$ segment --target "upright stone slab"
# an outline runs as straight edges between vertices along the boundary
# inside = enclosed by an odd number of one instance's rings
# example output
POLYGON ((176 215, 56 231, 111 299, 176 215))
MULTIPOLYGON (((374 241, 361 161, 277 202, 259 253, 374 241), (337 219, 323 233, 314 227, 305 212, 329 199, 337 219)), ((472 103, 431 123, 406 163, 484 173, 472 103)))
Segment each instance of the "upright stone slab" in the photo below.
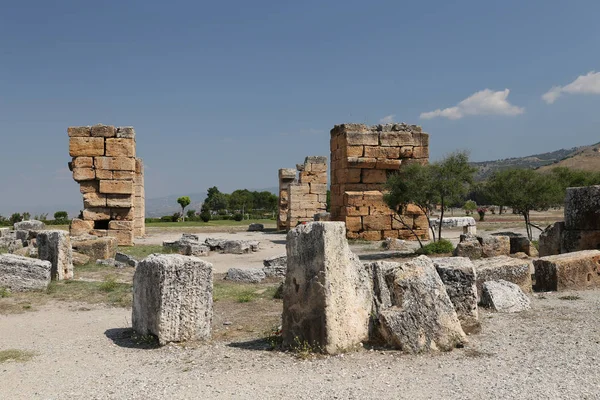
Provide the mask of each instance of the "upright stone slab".
POLYGON ((456 311, 462 327, 465 333, 476 333, 480 331, 480 323, 478 319, 477 297, 476 274, 473 264, 469 258, 463 257, 448 257, 444 258, 435 258, 432 260, 440 277, 444 284, 449 297, 456 311))
POLYGON ((115 258, 118 244, 117 239, 112 237, 98 237, 90 235, 82 236, 72 237, 71 242, 73 250, 88 256, 93 260, 115 258))
POLYGON ((521 288, 524 293, 532 293, 532 281, 531 276, 533 267, 531 261, 513 258, 506 256, 499 256, 490 258, 474 261, 475 270, 477 275, 477 290, 479 298, 481 298, 483 283, 487 281, 498 280, 503 280, 517 284, 521 288))
POLYGON ((213 279, 212 264, 197 258, 174 254, 152 254, 139 263, 134 276, 133 287, 133 304, 132 317, 133 329, 141 335, 153 334, 157 337, 161 345, 172 342, 209 339, 213 312, 213 279))
POLYGON ((586 187, 582 187, 568 188, 566 192, 564 213, 566 230, 600 230, 600 186, 590 186, 586 187))
POLYGON ((40 231, 37 236, 38 257, 43 260, 50 261, 52 265, 51 276, 52 280, 67 280, 73 278, 73 260, 70 236, 67 232, 58 230, 51 230, 49 231, 40 231))
POLYGON ((539 256, 542 257, 553 255, 561 254, 561 245, 562 235, 565 229, 565 223, 562 221, 553 224, 549 226, 540 234, 539 241, 539 256))
POLYGON ((510 251, 511 247, 510 238, 507 236, 502 236, 499 235, 495 236, 489 236, 478 238, 478 239, 482 246, 482 256, 485 258, 490 258, 500 256, 507 256, 512 252, 510 251))
POLYGON ((283 339, 285 345, 292 346, 301 341, 320 348, 326 353, 334 354, 356 346, 368 338, 372 298, 369 274, 356 255, 351 252, 345 237, 346 232, 344 224, 339 222, 313 222, 293 228, 287 235, 287 270, 283 294, 283 339))
POLYGON ((14 292, 18 292, 34 290, 43 290, 47 288, 51 278, 51 270, 52 266, 50 262, 42 260, 9 254, 2 254, 0 257, 0 287, 7 288, 14 292))
POLYGON ((558 255, 543 257, 534 261, 536 284, 536 289, 540 291, 553 291, 576 290, 595 288, 600 288, 600 251, 596 250, 586 250, 558 255))
POLYGON ((454 307, 438 274, 431 259, 425 256, 422 256, 387 270, 385 274, 385 279, 390 296, 392 306, 379 312, 378 316, 381 335, 387 344, 409 353, 417 353, 425 351, 448 351, 463 344, 467 341, 454 307))

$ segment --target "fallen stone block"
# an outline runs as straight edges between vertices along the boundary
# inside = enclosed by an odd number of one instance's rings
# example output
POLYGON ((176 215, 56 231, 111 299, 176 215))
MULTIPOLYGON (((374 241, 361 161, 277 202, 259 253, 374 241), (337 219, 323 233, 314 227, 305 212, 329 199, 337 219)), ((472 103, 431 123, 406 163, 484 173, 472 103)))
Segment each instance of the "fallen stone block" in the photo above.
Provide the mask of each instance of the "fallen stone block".
POLYGON ((539 242, 539 256, 542 257, 553 255, 561 254, 561 241, 562 235, 565 229, 563 220, 554 224, 549 226, 540 234, 538 244, 539 242))
POLYGON ((248 243, 252 252, 258 252, 260 247, 260 243, 257 241, 249 241, 248 243))
POLYGON ((331 214, 328 212, 319 212, 321 213, 314 214, 313 218, 315 222, 322 221, 320 222, 330 221, 331 219, 331 214))
POLYGON ((576 290, 595 288, 600 287, 600 251, 596 250, 587 250, 570 253, 543 257, 533 261, 535 269, 536 289, 540 291, 553 291, 576 290))
POLYGON ((484 283, 482 292, 481 301, 482 306, 486 307, 498 312, 509 313, 521 312, 531 308, 529 299, 523 292, 519 286, 511 282, 501 280, 496 281, 488 281, 484 283))
POLYGON ((241 240, 227 240, 222 243, 222 247, 221 252, 228 254, 244 254, 252 252, 252 249, 249 242, 241 240))
POLYGON ((74 266, 81 266, 85 265, 90 262, 90 257, 84 254, 76 252, 77 251, 72 251, 72 255, 73 263, 74 266))
MULTIPOLYGON (((447 217, 443 218, 442 225, 443 228, 452 228, 468 226, 476 226, 475 218, 471 217, 447 217)), ((430 221, 432 226, 437 227, 439 226, 440 220, 436 218, 431 218, 430 221)))
POLYGON ((533 257, 537 255, 537 250, 526 236, 517 233, 511 232, 501 232, 492 234, 491 236, 505 236, 509 238, 510 244, 510 254, 523 253, 533 257))
POLYGON ((477 280, 477 290, 479 298, 481 298, 483 283, 487 281, 492 281, 503 280, 517 284, 525 293, 532 293, 532 281, 531 277, 533 269, 532 261, 513 258, 506 256, 499 256, 475 261, 474 262, 477 280))
POLYGON ((44 230, 46 227, 44 223, 40 221, 36 220, 26 220, 24 221, 18 222, 14 224, 14 230, 16 231, 21 230, 25 231, 36 230, 44 230))
POLYGON ((284 287, 282 325, 284 346, 294 346, 299 341, 321 349, 326 353, 334 354, 360 345, 362 341, 368 339, 369 329, 369 318, 372 306, 372 298, 370 278, 368 271, 350 250, 346 238, 346 228, 344 222, 314 222, 297 226, 288 232, 286 245, 288 266, 284 287))
POLYGON ((227 240, 223 239, 212 238, 208 238, 206 239, 205 240, 205 244, 208 245, 211 251, 215 251, 222 250, 224 242, 227 240))
POLYGON ((266 275, 262 269, 251 268, 251 269, 234 268, 230 268, 227 273, 224 279, 231 281, 237 282, 250 283, 259 283, 263 281, 266 277, 266 275))
POLYGON ((560 253, 568 253, 586 250, 591 250, 600 249, 600 230, 566 230, 562 232, 560 253))
POLYGON ((131 267, 137 267, 138 261, 139 260, 137 260, 131 256, 120 252, 117 252, 115 257, 115 261, 119 262, 131 267))
POLYGON ((96 260, 96 264, 104 266, 111 267, 123 268, 127 266, 126 264, 121 262, 117 262, 114 258, 110 258, 106 259, 100 259, 96 260))
POLYGON ((50 262, 42 260, 20 256, 9 254, 2 254, 0 257, 0 287, 7 288, 14 292, 18 292, 34 290, 43 290, 47 288, 51 278, 51 272, 52 266, 50 262))
POLYGON ((10 232, 10 228, 0 228, 0 238, 4 237, 8 235, 8 232, 10 232))
POLYGON ((139 263, 134 275, 133 286, 133 303, 132 316, 133 330, 142 335, 152 334, 157 337, 161 346, 170 342, 179 342, 191 340, 201 340, 210 338, 213 309, 213 279, 212 264, 194 257, 171 254, 152 254, 139 263))
POLYGON ((482 257, 483 253, 482 247, 478 240, 470 240, 468 241, 461 241, 454 250, 453 255, 459 257, 466 257, 473 260, 479 259, 482 257))
POLYGON ((387 270, 385 274, 385 280, 390 296, 392 306, 380 311, 378 317, 380 334, 387 344, 409 353, 417 353, 425 351, 448 351, 463 345, 467 340, 453 305, 431 259, 424 255, 410 261, 406 262, 387 270))
POLYGON ((262 224, 256 223, 252 223, 254 224, 250 224, 248 228, 248 231, 252 232, 257 231, 263 231, 264 229, 264 225, 262 224))
POLYGON ((52 265, 51 276, 51 280, 66 280, 73 279, 73 265, 71 241, 68 232, 59 230, 49 230, 47 231, 40 231, 37 236, 38 257, 43 260, 50 261, 52 265))
POLYGON ((482 248, 482 257, 487 258, 495 257, 500 256, 507 256, 511 254, 510 239, 508 236, 489 236, 485 237, 477 238, 481 244, 482 248))
POLYGON ((402 251, 406 251, 410 250, 406 243, 406 241, 400 239, 388 237, 384 239, 383 246, 386 251, 387 250, 402 251))
POLYGON ((267 277, 284 277, 286 273, 287 267, 287 257, 286 253, 281 255, 275 256, 263 260, 263 271, 267 277))
POLYGON ((464 332, 467 333, 476 333, 480 331, 481 327, 478 317, 476 274, 474 266, 470 259, 463 257, 447 257, 445 258, 436 258, 432 259, 437 272, 445 286, 448 295, 455 309, 464 332))
POLYGON ((71 243, 73 250, 86 255, 93 259, 102 259, 115 258, 118 245, 117 239, 112 237, 99 237, 89 235, 83 236, 71 237, 71 243))

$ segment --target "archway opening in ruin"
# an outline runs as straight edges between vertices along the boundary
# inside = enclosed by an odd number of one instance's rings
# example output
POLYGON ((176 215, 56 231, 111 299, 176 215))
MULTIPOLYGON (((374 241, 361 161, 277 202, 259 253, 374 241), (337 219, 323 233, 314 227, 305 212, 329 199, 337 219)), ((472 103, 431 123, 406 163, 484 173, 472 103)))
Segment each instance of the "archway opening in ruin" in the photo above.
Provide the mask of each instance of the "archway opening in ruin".
POLYGON ((109 224, 110 220, 96 220, 98 221, 94 221, 94 229, 97 230, 108 230, 109 228, 109 224))

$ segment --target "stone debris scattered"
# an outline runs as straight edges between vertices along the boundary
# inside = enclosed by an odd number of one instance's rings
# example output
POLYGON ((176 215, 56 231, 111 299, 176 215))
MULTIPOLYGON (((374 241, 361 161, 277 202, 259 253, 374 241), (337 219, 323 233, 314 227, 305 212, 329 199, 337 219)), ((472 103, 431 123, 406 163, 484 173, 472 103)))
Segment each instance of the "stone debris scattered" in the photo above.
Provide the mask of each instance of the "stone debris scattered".
POLYGON ((51 274, 52 266, 51 262, 37 259, 10 254, 0 254, 0 288, 6 288, 13 292, 19 292, 37 290, 43 290, 47 288, 51 280, 51 274))
POLYGON ((254 268, 249 268, 245 269, 239 268, 230 268, 224 278, 226 280, 237 282, 248 283, 259 283, 263 281, 266 277, 265 273, 262 269, 254 268))
POLYGON ((536 288, 539 291, 555 291, 576 290, 600 288, 600 251, 596 250, 586 250, 570 253, 543 257, 533 261, 535 270, 536 288))
POLYGON ((521 312, 531 308, 530 303, 530 299, 526 296, 518 285, 504 280, 499 280, 495 281, 488 281, 483 284, 483 291, 481 297, 481 304, 482 306, 498 312, 509 313, 521 312))

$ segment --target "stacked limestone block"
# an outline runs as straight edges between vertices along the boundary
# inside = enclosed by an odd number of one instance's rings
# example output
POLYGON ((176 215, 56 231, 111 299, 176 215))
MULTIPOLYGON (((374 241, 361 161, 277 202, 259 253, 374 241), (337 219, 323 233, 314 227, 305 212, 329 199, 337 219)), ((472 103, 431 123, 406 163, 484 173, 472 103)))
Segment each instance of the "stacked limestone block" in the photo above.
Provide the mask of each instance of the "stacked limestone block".
POLYGON ((296 165, 299 172, 297 181, 290 184, 288 188, 288 200, 289 204, 288 215, 288 230, 304 222, 313 222, 315 214, 326 212, 327 183, 327 157, 319 156, 310 156, 305 159, 304 164, 296 165))
MULTIPOLYGON (((414 163, 427 164, 429 155, 429 135, 423 132, 419 126, 402 124, 392 124, 369 126, 362 124, 342 124, 334 127, 331 131, 331 221, 345 221, 347 229, 347 237, 352 239, 381 240, 388 237, 404 239, 414 239, 412 233, 393 216, 397 214, 387 206, 383 200, 383 188, 389 174, 399 170, 404 165, 414 163)), ((428 238, 428 218, 416 207, 409 207, 404 210, 403 220, 408 223, 423 240, 428 238)))
POLYGON ((279 169, 279 202, 278 209, 277 230, 286 230, 286 231, 290 229, 288 218, 289 204, 289 185, 296 181, 296 169, 290 168, 285 168, 283 169, 279 169))
POLYGON ((72 234, 90 234, 101 237, 106 236, 117 238, 119 245, 133 246, 134 226, 138 226, 138 233, 144 231, 143 205, 139 205, 143 202, 143 167, 141 161, 136 158, 135 130, 131 127, 118 127, 103 125, 94 126, 68 127, 70 156, 73 157, 70 167, 73 172, 73 177, 80 185, 80 190, 83 195, 84 208, 82 220, 74 220, 72 234), (142 195, 136 200, 136 190, 142 195), (137 213, 134 203, 138 203, 137 213))
POLYGON ((134 237, 141 237, 145 235, 145 197, 144 178, 143 161, 136 157, 136 169, 134 179, 134 237))

